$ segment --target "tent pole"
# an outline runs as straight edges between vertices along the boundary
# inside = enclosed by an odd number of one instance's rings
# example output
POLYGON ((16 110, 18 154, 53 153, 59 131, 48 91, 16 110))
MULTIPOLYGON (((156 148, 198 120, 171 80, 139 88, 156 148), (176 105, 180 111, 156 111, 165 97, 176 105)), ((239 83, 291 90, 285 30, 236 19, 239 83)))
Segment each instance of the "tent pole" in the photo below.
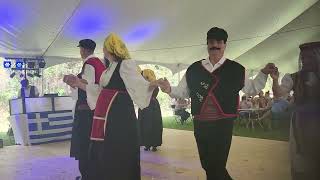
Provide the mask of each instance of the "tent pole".
POLYGON ((43 74, 42 72, 41 81, 41 94, 44 95, 43 92, 44 84, 43 86, 44 82, 44 79, 43 74))

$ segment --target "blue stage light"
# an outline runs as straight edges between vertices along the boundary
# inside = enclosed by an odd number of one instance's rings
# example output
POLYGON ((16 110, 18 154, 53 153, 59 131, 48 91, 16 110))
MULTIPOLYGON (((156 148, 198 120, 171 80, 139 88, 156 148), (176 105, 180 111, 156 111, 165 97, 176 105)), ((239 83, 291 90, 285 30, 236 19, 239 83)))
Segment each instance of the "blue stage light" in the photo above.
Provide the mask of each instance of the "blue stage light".
POLYGON ((46 64, 47 63, 43 60, 39 62, 39 68, 44 68, 46 64))
POLYGON ((106 29, 108 30, 115 25, 113 24, 115 17, 116 16, 112 9, 104 6, 97 6, 93 4, 90 4, 90 6, 83 6, 79 7, 75 13, 73 14, 72 19, 68 24, 70 28, 66 29, 66 36, 72 37, 73 38, 80 39, 86 37, 90 37, 94 39, 98 37, 106 34, 106 29), (89 27, 96 27, 94 28, 87 28, 89 27))
POLYGON ((125 42, 132 45, 133 44, 138 44, 143 43, 149 40, 153 37, 157 35, 161 30, 162 25, 161 21, 160 21, 154 20, 156 21, 146 22, 142 23, 130 28, 128 33, 127 34, 123 34, 123 38, 125 42))
POLYGON ((21 61, 17 61, 16 64, 16 68, 18 69, 22 69, 23 67, 23 62, 21 61))
POLYGON ((4 61, 3 64, 4 68, 11 68, 11 61, 4 61))

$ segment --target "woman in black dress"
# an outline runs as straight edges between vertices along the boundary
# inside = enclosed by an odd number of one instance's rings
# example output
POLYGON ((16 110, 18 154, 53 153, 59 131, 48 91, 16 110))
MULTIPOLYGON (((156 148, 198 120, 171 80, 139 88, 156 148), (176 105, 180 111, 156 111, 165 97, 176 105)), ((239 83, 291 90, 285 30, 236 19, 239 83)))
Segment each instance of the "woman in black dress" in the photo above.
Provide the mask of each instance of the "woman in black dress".
MULTIPOLYGON (((138 68, 134 60, 132 60, 125 45, 119 37, 112 32, 105 40, 103 49, 104 55, 110 62, 108 69, 102 73, 100 80, 100 85, 102 89, 98 98, 93 120, 91 136, 92 143, 89 151, 90 167, 90 179, 95 180, 141 180, 140 169, 140 151, 138 137, 138 127, 134 107, 134 102, 139 108, 143 109, 149 106, 150 101, 156 82, 151 83, 147 81, 141 76, 137 70, 138 68)), ((77 80, 74 85, 82 89, 86 89, 86 85, 77 80)))
MULTIPOLYGON (((140 134, 140 144, 141 146, 145 146, 144 150, 148 152, 152 146, 152 151, 157 151, 157 147, 162 145, 162 136, 163 128, 161 110, 160 105, 156 97, 158 97, 157 96, 159 92, 159 88, 156 88, 153 92, 152 98, 150 104, 147 108, 138 110, 138 115, 140 134)), ((156 77, 154 73, 151 69, 144 69, 142 72, 143 77, 148 81, 151 82, 156 81, 156 77)))

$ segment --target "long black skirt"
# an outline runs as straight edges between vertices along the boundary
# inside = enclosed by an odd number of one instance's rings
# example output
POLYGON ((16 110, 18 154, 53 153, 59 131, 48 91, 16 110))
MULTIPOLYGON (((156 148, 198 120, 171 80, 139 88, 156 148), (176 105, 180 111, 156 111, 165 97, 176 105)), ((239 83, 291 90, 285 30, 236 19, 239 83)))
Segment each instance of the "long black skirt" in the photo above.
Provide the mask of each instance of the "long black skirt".
POLYGON ((78 159, 88 158, 88 150, 90 142, 90 136, 92 124, 93 116, 93 111, 89 110, 76 110, 74 116, 74 120, 72 130, 71 144, 70 151, 70 157, 74 157, 75 159, 80 160, 78 159))
POLYGON ((320 104, 305 104, 296 106, 296 110, 293 117, 291 122, 290 135, 290 153, 292 176, 292 180, 306 180, 304 179, 312 180, 316 180, 320 179, 320 130, 320 104))
POLYGON ((89 159, 90 163, 90 180, 140 180, 140 150, 138 142, 137 121, 134 108, 133 103, 128 94, 124 93, 119 93, 113 101, 107 117, 107 121, 105 137, 104 141, 92 141, 90 149, 90 155, 89 159))
POLYGON ((140 145, 143 146, 149 147, 153 146, 154 147, 161 146, 162 142, 162 135, 163 131, 162 116, 161 112, 160 105, 157 99, 152 99, 149 106, 143 110, 139 109, 138 112, 138 116, 140 136, 140 145))

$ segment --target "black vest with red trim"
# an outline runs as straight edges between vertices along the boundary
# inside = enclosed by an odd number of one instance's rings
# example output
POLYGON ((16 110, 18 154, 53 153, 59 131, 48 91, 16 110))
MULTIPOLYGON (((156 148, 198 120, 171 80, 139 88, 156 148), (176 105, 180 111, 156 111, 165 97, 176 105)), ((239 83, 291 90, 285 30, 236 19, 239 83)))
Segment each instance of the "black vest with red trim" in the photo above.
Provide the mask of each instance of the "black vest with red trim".
POLYGON ((121 77, 120 73, 120 69, 122 61, 119 61, 113 73, 109 82, 104 88, 107 89, 111 89, 121 91, 126 91, 126 87, 121 77))
POLYGON ((237 62, 226 59, 223 65, 211 73, 202 65, 202 61, 198 61, 192 64, 187 70, 186 75, 186 79, 191 99, 191 111, 194 116, 197 119, 214 120, 224 118, 232 117, 236 117, 238 113, 239 101, 239 91, 243 88, 244 84, 245 72, 245 68, 237 62), (212 108, 208 108, 209 105, 212 108))
MULTIPOLYGON (((85 65, 87 64, 92 66, 93 68, 94 66, 95 74, 95 84, 99 84, 100 79, 101 75, 106 68, 104 64, 102 63, 100 59, 96 57, 92 57, 85 61, 85 63, 83 64, 81 72, 77 75, 78 77, 78 78, 82 79, 82 76, 84 72, 85 65)), ((78 96, 77 105, 83 104, 87 104, 87 98, 86 91, 82 90, 83 89, 78 88, 78 96)))

